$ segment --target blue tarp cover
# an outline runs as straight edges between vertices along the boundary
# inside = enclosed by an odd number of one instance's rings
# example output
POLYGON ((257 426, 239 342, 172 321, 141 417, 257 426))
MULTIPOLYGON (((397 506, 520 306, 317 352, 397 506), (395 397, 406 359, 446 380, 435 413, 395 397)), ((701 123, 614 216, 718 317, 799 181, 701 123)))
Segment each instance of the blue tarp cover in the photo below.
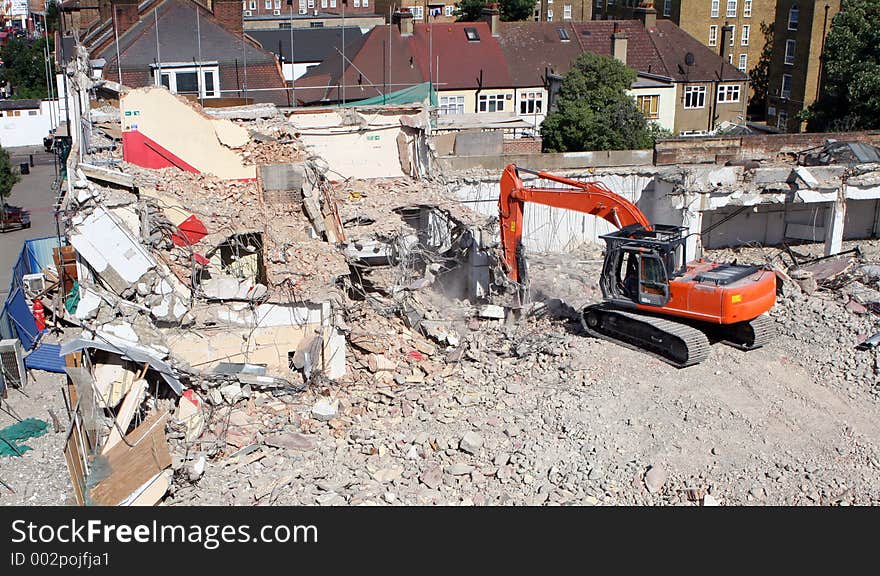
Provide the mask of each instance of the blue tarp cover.
POLYGON ((6 303, 6 311, 10 318, 24 349, 30 350, 40 335, 40 331, 37 329, 35 320, 29 308, 23 292, 21 288, 17 287, 13 291, 6 303))
POLYGON ((60 355, 61 346, 58 344, 48 344, 44 343, 40 345, 24 359, 27 369, 38 369, 50 372, 61 373, 65 373, 65 359, 60 355))

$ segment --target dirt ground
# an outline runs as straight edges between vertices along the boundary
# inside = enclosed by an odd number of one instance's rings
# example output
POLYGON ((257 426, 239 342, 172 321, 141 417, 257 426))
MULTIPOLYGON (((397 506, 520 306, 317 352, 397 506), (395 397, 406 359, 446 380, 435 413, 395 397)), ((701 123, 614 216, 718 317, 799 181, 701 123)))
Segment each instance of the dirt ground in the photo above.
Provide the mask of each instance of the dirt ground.
MULTIPOLYGON (((788 291, 771 311, 779 336, 765 348, 746 353, 716 343, 704 363, 680 371, 647 355, 583 336, 577 322, 554 317, 530 317, 517 322, 483 321, 462 338, 463 355, 421 382, 378 384, 357 376, 277 399, 256 392, 239 411, 258 424, 259 456, 251 461, 209 456, 204 474, 189 473, 195 454, 175 455, 176 483, 165 504, 307 505, 408 504, 479 505, 699 505, 880 505, 880 357, 877 350, 854 350, 860 341, 880 328, 876 315, 852 313, 840 293, 788 291), (339 400, 338 417, 328 422, 314 417, 313 406, 320 400, 339 400)), ((14 495, 0 485, 0 504, 56 505, 67 502, 71 490, 61 449, 64 433, 50 433, 25 443, 35 449, 21 457, 0 459, 0 478, 13 487, 14 495)), ((588 246, 573 258, 530 256, 531 288, 544 299, 559 298, 576 309, 597 296, 594 270, 602 251, 588 246)), ((51 407, 67 425, 58 376, 38 372, 23 394, 12 389, 3 404, 21 416, 47 419, 51 407)), ((765 256, 760 250, 750 249, 706 254, 756 262, 765 256)), ((876 262, 880 241, 860 243, 876 262)), ((14 421, 0 412, 0 428, 14 421)))

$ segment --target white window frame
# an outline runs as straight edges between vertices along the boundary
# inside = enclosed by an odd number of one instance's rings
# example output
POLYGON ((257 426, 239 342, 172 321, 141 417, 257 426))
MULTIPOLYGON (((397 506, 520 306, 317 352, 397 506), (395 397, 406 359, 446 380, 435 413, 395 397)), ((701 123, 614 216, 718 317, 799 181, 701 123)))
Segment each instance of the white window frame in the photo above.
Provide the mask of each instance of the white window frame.
POLYGON ((315 0, 308 0, 308 8, 310 9, 314 9, 315 7, 315 0))
POLYGON ((660 94, 638 94, 636 97, 636 102, 637 106, 647 120, 659 120, 660 116, 660 94), (652 114, 650 110, 651 106, 649 106, 649 112, 646 114, 641 103, 646 99, 650 99, 649 101, 652 103, 656 102, 656 111, 652 114))
POLYGON ((519 116, 532 116, 546 113, 545 112, 543 90, 529 90, 520 92, 519 104, 517 108, 519 116), (524 103, 526 108, 523 112, 523 107, 524 103))
POLYGON ((737 14, 737 0, 727 0, 726 11, 726 16, 729 18, 736 18, 737 14))
POLYGON ((784 60, 784 64, 790 66, 794 66, 796 58, 797 44, 796 40, 792 39, 787 39, 785 45, 784 60))
POLYGON ((362 6, 365 8, 369 7, 369 0, 362 0, 362 6))
POLYGON ((752 17, 752 0, 744 0, 743 9, 743 17, 748 18, 752 17))
POLYGON ((440 96, 439 109, 439 114, 442 115, 465 114, 465 97, 462 95, 454 95, 452 96, 440 96))
POLYGON ((215 63, 199 66, 170 66, 164 65, 160 67, 156 66, 153 67, 153 78, 155 86, 162 86, 161 78, 159 74, 161 68, 161 76, 168 76, 169 84, 168 88, 172 93, 177 94, 177 74, 182 73, 196 73, 198 88, 198 96, 203 99, 220 98, 221 94, 219 69, 219 65, 215 63), (206 85, 205 78, 206 74, 213 74, 214 82, 213 90, 209 93, 206 90, 206 85))
POLYGON ((730 37, 729 46, 731 47, 735 46, 736 37, 735 26, 736 25, 731 25, 730 37))
POLYGON ((265 0, 264 3, 264 9, 267 10, 271 10, 272 8, 272 0, 265 0))
POLYGON ((299 0, 298 5, 299 9, 299 13, 302 14, 306 12, 306 1, 308 0, 299 0))
POLYGON ((746 53, 742 53, 739 57, 739 62, 738 69, 743 72, 747 72, 748 56, 746 53))
POLYGON ((491 93, 487 94, 480 94, 478 100, 478 112, 482 113, 489 112, 500 112, 504 111, 504 103, 506 99, 506 95, 502 93, 491 93), (494 102, 495 110, 490 110, 491 106, 494 102))
POLYGON ((326 9, 328 6, 328 0, 321 0, 321 8, 322 8, 326 9))
POLYGON ((281 6, 281 0, 274 0, 274 10, 279 10, 280 12, 281 6))
POLYGON ((742 25, 741 38, 741 46, 749 46, 750 38, 750 25, 744 24, 742 25))
POLYGON ((254 11, 257 9, 257 0, 250 0, 249 5, 249 10, 254 11))
POLYGON ((422 20, 424 17, 424 7, 420 5, 418 6, 413 6, 409 8, 413 14, 413 20, 422 20))
POLYGON ((684 109, 700 109, 705 108, 705 102, 707 90, 706 85, 689 85, 684 87, 684 109))
POLYGON ((447 17, 451 17, 454 15, 455 7, 454 5, 448 5, 444 6, 444 15, 447 17))
POLYGON ((782 80, 780 90, 780 97, 784 99, 790 99, 792 90, 793 78, 792 74, 782 74, 782 80), (786 84, 788 84, 788 89, 786 92, 786 84))
POLYGON ((337 6, 337 0, 330 0, 330 8, 336 8, 337 6))
POLYGON ((563 8, 563 20, 571 20, 572 18, 572 5, 570 4, 566 4, 563 8))
POLYGON ((720 0, 711 0, 711 9, 710 16, 713 18, 718 18, 720 10, 720 0))
POLYGON ((360 0, 354 0, 354 6, 355 8, 359 8, 360 6, 360 0))
POLYGON ((552 9, 548 9, 546 13, 546 21, 548 22, 552 22, 553 20, 554 13, 552 9))
POLYGON ((664 0, 663 15, 663 16, 668 17, 671 15, 671 0, 664 0))
POLYGON ((709 33, 708 46, 712 47, 717 46, 718 40, 718 25, 709 25, 709 33))
POLYGON ((736 103, 740 102, 741 96, 741 85, 737 84, 719 84, 718 89, 718 103, 736 103))
POLYGON ((799 22, 799 8, 796 4, 791 7, 789 11, 788 17, 787 30, 794 31, 798 30, 799 22))

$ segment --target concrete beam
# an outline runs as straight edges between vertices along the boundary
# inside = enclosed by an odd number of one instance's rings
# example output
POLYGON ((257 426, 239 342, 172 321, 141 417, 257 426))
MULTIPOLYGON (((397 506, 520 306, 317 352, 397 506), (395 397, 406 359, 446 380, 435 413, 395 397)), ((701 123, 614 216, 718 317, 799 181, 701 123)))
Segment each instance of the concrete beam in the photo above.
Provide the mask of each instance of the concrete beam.
POLYGON ((836 201, 832 203, 826 220, 825 233, 825 240, 824 255, 829 256, 841 252, 843 239, 846 209, 846 202, 842 190, 836 201))

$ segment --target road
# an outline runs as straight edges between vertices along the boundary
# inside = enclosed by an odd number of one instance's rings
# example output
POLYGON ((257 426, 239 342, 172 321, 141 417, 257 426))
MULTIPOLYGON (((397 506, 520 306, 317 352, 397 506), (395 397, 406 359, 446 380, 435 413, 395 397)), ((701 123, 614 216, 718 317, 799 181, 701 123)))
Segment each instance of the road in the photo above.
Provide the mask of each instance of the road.
POLYGON ((55 200, 52 190, 55 174, 54 155, 46 153, 42 148, 8 148, 13 166, 17 167, 21 162, 29 162, 29 154, 33 154, 35 164, 27 175, 22 175, 21 180, 12 190, 8 203, 28 209, 31 213, 31 225, 29 229, 17 230, 0 233, 0 299, 4 300, 8 291, 12 267, 18 258, 22 245, 25 240, 56 235, 56 230, 53 206, 55 200))

